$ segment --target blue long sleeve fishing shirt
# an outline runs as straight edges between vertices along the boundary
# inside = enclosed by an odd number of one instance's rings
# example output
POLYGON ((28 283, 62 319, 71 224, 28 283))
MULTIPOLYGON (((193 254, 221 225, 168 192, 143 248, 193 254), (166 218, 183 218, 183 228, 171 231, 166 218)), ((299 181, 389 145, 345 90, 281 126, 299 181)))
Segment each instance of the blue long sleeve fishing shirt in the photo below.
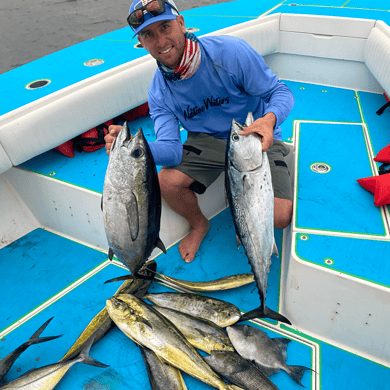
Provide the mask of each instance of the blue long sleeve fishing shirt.
POLYGON ((157 140, 149 143, 156 165, 177 166, 181 161, 183 151, 180 136, 180 123, 188 132, 201 132, 209 134, 217 138, 227 139, 233 118, 240 123, 244 123, 249 110, 253 113, 255 120, 270 112, 274 113, 276 117, 276 124, 274 130, 274 139, 281 139, 281 131, 280 124, 286 119, 294 104, 294 97, 290 90, 268 67, 261 56, 243 40, 229 36, 210 36, 199 39, 201 50, 201 63, 195 74, 188 79, 175 81, 171 81, 164 78, 158 69, 149 88, 149 100, 150 114, 153 120, 157 140))

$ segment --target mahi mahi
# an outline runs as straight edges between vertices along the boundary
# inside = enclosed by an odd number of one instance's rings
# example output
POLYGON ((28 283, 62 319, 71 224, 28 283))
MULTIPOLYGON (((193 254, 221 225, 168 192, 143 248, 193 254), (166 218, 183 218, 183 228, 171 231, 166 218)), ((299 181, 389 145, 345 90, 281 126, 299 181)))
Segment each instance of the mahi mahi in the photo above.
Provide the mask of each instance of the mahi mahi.
POLYGON ((137 272, 149 257, 155 247, 159 247, 162 251, 166 252, 165 248, 159 237, 161 213, 161 195, 155 163, 147 141, 146 141, 141 127, 133 138, 131 135, 126 121, 111 147, 109 162, 107 168, 103 187, 102 206, 104 225, 110 249, 109 254, 110 261, 114 254, 131 272, 135 277, 146 278, 141 276, 137 272))
POLYGON ((245 314, 239 321, 266 317, 291 324, 288 319, 265 306, 268 274, 270 267, 272 254, 279 256, 274 237, 274 197, 269 162, 266 152, 262 152, 262 145, 260 137, 256 134, 242 135, 238 134, 253 122, 253 115, 249 113, 244 126, 239 124, 233 119, 226 151, 225 174, 225 182, 227 195, 231 212, 233 217, 238 245, 242 244, 252 269, 256 282, 262 306, 245 314))
POLYGON ((162 274, 158 272, 155 273, 162 279, 175 285, 186 289, 195 292, 204 292, 217 291, 231 289, 240 287, 253 282, 255 277, 250 273, 235 275, 228 276, 214 280, 202 282, 195 282, 182 280, 170 277, 162 274))
POLYGON ((241 313, 239 309, 235 305, 218 299, 194 293, 184 293, 169 292, 165 293, 148 293, 143 298, 148 300, 154 304, 157 305, 170 308, 190 315, 208 320, 223 328, 235 323, 240 319, 241 313))
POLYGON ((184 337, 174 324, 156 311, 149 305, 128 293, 110 298, 107 302, 107 307, 109 314, 120 330, 125 333, 128 337, 138 344, 153 350, 160 360, 167 363, 208 384, 220 390, 231 390, 240 388, 225 383, 205 362, 199 353, 184 337))
POLYGON ((152 307, 173 323, 190 343, 196 348, 205 352, 210 353, 214 350, 234 351, 234 348, 224 329, 212 322, 205 319, 199 318, 169 308, 165 308, 156 305, 152 307))

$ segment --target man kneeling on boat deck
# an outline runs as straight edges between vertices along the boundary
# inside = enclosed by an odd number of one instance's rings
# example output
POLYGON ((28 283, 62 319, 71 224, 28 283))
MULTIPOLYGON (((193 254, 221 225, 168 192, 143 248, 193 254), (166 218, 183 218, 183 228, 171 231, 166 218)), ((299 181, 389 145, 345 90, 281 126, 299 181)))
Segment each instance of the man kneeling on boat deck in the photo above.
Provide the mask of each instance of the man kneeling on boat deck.
MULTIPOLYGON (((193 260, 210 227, 209 222, 200 209, 195 193, 202 194, 224 170, 226 145, 233 117, 238 123, 244 123, 249 110, 253 113, 255 121, 241 132, 244 136, 255 132, 262 137, 263 151, 267 151, 270 163, 274 193, 274 220, 276 228, 285 228, 290 223, 292 216, 292 193, 288 169, 284 157, 290 152, 281 140, 280 124, 286 119, 294 104, 293 94, 266 65, 263 58, 243 40, 229 36, 210 36, 199 38, 186 31, 184 19, 172 0, 136 0, 132 3, 127 21, 141 44, 157 61, 158 69, 150 86, 148 100, 157 140, 149 143, 156 165, 162 165, 159 176, 162 197, 170 207, 189 222, 191 231, 179 244, 179 251, 183 260, 189 263, 193 260), (188 133, 188 139, 183 145, 180 138, 180 123, 188 133)), ((105 138, 108 155, 113 141, 120 131, 121 126, 109 126, 110 133, 105 138)))

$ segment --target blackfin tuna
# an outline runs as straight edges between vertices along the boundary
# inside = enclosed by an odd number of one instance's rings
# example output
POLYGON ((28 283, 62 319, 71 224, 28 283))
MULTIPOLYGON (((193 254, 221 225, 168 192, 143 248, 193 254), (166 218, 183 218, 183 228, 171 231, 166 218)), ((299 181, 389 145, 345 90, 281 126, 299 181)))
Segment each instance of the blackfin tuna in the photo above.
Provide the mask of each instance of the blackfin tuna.
POLYGON ((144 278, 146 276, 138 275, 138 271, 149 257, 155 247, 159 247, 162 251, 166 252, 165 248, 159 237, 161 212, 161 195, 156 168, 153 157, 141 127, 132 138, 126 121, 111 147, 109 161, 105 176, 102 201, 102 207, 105 229, 109 246, 109 258, 112 259, 114 254, 131 272, 135 277, 144 278))

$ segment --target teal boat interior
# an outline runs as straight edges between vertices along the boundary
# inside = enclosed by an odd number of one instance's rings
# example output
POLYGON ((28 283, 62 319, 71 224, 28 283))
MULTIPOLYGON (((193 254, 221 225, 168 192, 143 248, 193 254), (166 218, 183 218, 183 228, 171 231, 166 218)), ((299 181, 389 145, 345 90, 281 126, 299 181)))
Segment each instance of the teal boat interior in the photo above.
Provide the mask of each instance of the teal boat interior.
MULTIPOLYGON (((294 215, 290 226, 284 230, 274 229, 280 257, 273 255, 268 281, 267 306, 289 318, 292 326, 266 319, 251 320, 249 324, 264 330, 271 337, 291 338, 287 351, 287 364, 312 368, 303 375, 302 384, 312 390, 355 389, 386 389, 390 380, 390 305, 390 206, 374 206, 374 195, 359 185, 357 179, 379 175, 380 163, 372 159, 390 143, 390 107, 380 115, 375 112, 389 100, 390 70, 380 62, 390 63, 390 4, 384 0, 316 0, 306 2, 238 0, 184 11, 186 27, 197 35, 235 32, 256 45, 258 35, 252 30, 260 19, 271 36, 275 27, 280 33, 274 44, 272 36, 260 46, 267 63, 295 95, 295 106, 282 127, 283 141, 290 147, 289 168, 294 188, 294 215), (341 33, 320 32, 324 25, 341 33), (384 39, 372 35, 375 28, 384 39), (303 31, 307 25, 315 31, 303 31)), ((106 280, 129 273, 119 261, 109 261, 101 211, 101 197, 108 158, 104 148, 91 153, 75 151, 74 159, 65 156, 53 147, 121 113, 99 107, 100 118, 87 117, 82 124, 58 123, 59 128, 74 127, 69 134, 51 141, 45 151, 33 145, 16 152, 5 134, 7 127, 25 114, 37 112, 55 100, 61 102, 75 86, 99 81, 113 70, 125 68, 129 62, 139 64, 146 54, 126 27, 70 47, 0 75, 3 95, 0 116, 0 210, 0 274, 2 278, 2 307, 0 318, 0 359, 26 341, 48 318, 55 317, 41 336, 64 334, 62 338, 30 347, 16 361, 4 379, 10 382, 29 370, 59 361, 92 319, 119 287, 119 283, 104 284, 106 280), (36 80, 49 80, 43 88, 30 89, 25 87, 36 80), (98 66, 84 66, 90 60, 98 66)), ((166 255, 157 249, 152 254, 160 273, 182 280, 205 281, 251 272, 244 250, 237 247, 233 220, 223 191, 223 176, 198 199, 212 227, 194 261, 188 265, 181 260, 176 246, 189 229, 173 212, 163 208, 161 237, 168 249, 166 255)), ((151 389, 147 371, 138 346, 115 327, 91 349, 91 356, 110 367, 98 368, 83 364, 75 364, 55 389, 151 389)), ((212 292, 207 295, 235 304, 243 313, 259 306, 257 287, 253 283, 236 289, 212 292)), ((128 123, 133 135, 141 126, 147 139, 153 141, 155 137, 152 120, 147 114, 128 123)), ((298 389, 298 385, 283 370, 269 377, 279 389, 298 389)), ((159 279, 150 286, 149 292, 185 291, 159 279)), ((209 385, 183 373, 188 390, 212 389, 209 385)), ((145 93, 135 98, 133 108, 146 102, 145 93)), ((56 103, 57 117, 62 121, 62 105, 56 103)), ((85 103, 88 116, 95 112, 85 103)), ((94 102, 93 93, 83 97, 94 102)))

